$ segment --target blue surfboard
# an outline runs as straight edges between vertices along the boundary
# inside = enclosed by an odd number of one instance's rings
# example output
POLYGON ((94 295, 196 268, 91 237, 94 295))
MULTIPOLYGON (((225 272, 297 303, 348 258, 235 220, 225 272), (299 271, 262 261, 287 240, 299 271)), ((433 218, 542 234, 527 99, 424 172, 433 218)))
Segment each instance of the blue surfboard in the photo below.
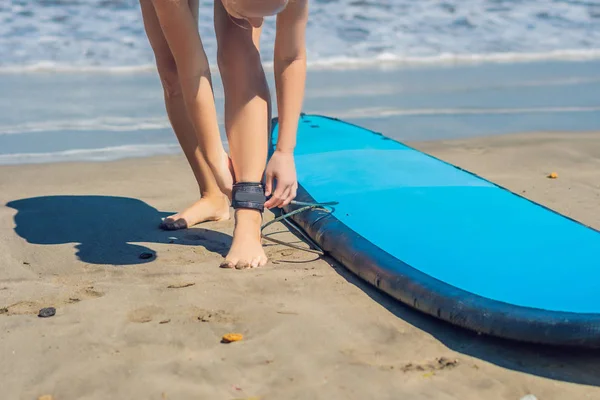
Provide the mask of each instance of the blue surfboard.
MULTIPOLYGON (((533 202, 476 175, 372 131, 333 118, 302 114, 297 132, 296 165, 300 187, 297 200, 308 202, 339 201, 332 212, 314 210, 294 215, 292 220, 330 255, 358 276, 407 305, 453 324, 485 334, 523 341, 549 344, 600 347, 600 232, 533 202)), ((273 124, 271 151, 277 141, 278 125, 276 118, 273 124)), ((299 206, 290 205, 284 211, 292 211, 299 206)))

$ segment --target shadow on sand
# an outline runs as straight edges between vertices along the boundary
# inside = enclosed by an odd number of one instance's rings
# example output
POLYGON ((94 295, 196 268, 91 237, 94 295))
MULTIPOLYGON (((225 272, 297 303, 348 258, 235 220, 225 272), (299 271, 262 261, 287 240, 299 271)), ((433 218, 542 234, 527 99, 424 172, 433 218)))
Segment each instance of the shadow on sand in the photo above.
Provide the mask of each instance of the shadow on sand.
POLYGON ((174 232, 163 231, 158 228, 161 219, 174 213, 161 212, 141 201, 133 198, 106 196, 68 196, 47 196, 22 199, 9 202, 6 206, 17 210, 15 217, 16 233, 30 243, 46 245, 75 243, 76 255, 83 262, 94 264, 109 264, 121 266, 147 263, 155 260, 156 253, 147 247, 135 243, 169 243, 172 237, 178 237, 176 243, 203 246, 208 250, 224 256, 231 243, 231 237, 222 233, 205 229, 195 228, 174 232), (155 255, 148 259, 140 259, 140 254, 145 252, 155 255))

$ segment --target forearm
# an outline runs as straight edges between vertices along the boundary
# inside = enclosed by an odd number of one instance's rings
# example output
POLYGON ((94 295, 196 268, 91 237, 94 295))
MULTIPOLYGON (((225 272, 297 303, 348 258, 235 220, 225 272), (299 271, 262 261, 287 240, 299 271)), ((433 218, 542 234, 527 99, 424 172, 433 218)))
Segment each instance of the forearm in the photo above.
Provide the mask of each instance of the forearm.
POLYGON ((278 151, 293 152, 296 144, 296 132, 304 98, 304 93, 306 78, 306 56, 304 54, 293 58, 275 57, 275 62, 274 66, 277 100, 279 124, 279 134, 276 148, 278 151))

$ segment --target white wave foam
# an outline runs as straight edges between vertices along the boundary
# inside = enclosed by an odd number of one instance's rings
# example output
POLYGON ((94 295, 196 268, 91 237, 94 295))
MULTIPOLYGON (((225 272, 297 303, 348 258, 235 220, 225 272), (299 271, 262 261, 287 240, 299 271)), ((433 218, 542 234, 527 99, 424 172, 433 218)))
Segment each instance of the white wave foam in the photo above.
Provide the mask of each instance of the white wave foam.
POLYGON ((462 65, 492 63, 517 63, 543 61, 583 61, 600 60, 600 49, 574 49, 572 50, 560 50, 545 52, 523 53, 510 52, 500 53, 472 54, 464 54, 444 53, 433 56, 406 56, 386 53, 372 58, 360 58, 338 57, 320 60, 315 60, 309 63, 313 69, 344 69, 378 67, 386 68, 387 67, 437 65, 462 65))
POLYGON ((34 63, 21 65, 17 64, 11 65, 0 66, 0 74, 42 73, 97 73, 120 74, 126 74, 144 72, 152 72, 156 71, 156 64, 129 65, 115 66, 66 64, 49 61, 39 61, 34 63))
POLYGON ((423 90, 423 85, 417 84, 411 86, 404 83, 391 82, 384 86, 373 85, 339 86, 323 87, 323 86, 307 88, 306 95, 307 99, 341 98, 350 96, 353 97, 371 97, 395 95, 411 93, 421 93, 425 90, 429 93, 450 93, 455 92, 491 90, 496 89, 536 87, 542 86, 546 87, 555 86, 594 84, 600 83, 600 78, 575 77, 563 78, 550 77, 545 79, 537 80, 528 80, 504 82, 499 83, 495 81, 479 82, 475 85, 469 82, 459 81, 449 81, 442 86, 437 86, 433 89, 426 86, 423 90))
POLYGON ((542 107, 520 108, 445 108, 423 109, 403 109, 383 108, 377 107, 356 109, 345 112, 337 113, 329 113, 334 117, 347 119, 354 118, 365 118, 363 119, 396 116, 430 116, 453 115, 485 115, 508 114, 558 113, 581 112, 595 112, 600 111, 600 106, 593 107, 542 107))
POLYGON ((0 154, 0 165, 34 164, 43 163, 62 162, 85 161, 110 161, 124 158, 143 157, 158 155, 175 154, 180 151, 180 147, 175 144, 153 144, 149 145, 126 145, 94 149, 75 149, 55 152, 35 153, 0 154))
POLYGON ((0 126, 0 135, 5 134, 19 134, 52 131, 92 131, 92 130, 121 132, 147 130, 164 129, 170 128, 170 122, 165 118, 137 118, 115 117, 99 117, 99 118, 76 120, 55 120, 0 126))
MULTIPOLYGON (((464 54, 446 53, 430 56, 416 56, 392 54, 387 53, 368 58, 358 57, 334 57, 318 59, 309 59, 307 64, 310 69, 317 70, 341 70, 379 68, 390 68, 420 66, 441 66, 508 63, 522 63, 548 61, 587 61, 600 60, 600 49, 574 49, 570 50, 559 50, 544 52, 521 53, 515 52, 486 53, 478 54, 464 54)), ((52 62, 37 62, 29 65, 12 65, 0 66, 0 74, 43 73, 91 73, 128 74, 144 72, 156 72, 156 66, 152 64, 113 66, 97 66, 60 64, 52 62)), ((265 69, 272 70, 273 66, 272 61, 268 61, 264 63, 265 69)), ((217 66, 211 65, 212 72, 217 72, 217 66)))
POLYGON ((315 87, 308 87, 306 93, 306 98, 328 98, 353 97, 369 97, 382 96, 396 94, 403 92, 403 87, 396 87, 392 84, 387 84, 386 86, 368 85, 345 86, 339 85, 341 86, 321 87, 323 86, 315 87))

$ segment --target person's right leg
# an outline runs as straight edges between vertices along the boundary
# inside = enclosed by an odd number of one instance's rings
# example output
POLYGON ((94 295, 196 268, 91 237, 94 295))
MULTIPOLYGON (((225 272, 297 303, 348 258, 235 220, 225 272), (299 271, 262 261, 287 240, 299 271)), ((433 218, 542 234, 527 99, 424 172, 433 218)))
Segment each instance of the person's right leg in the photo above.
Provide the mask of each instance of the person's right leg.
MULTIPOLYGON (((238 182, 253 183, 262 181, 267 160, 270 113, 270 97, 269 90, 259 53, 260 28, 255 28, 245 21, 234 21, 224 8, 221 0, 214 0, 214 17, 218 48, 218 62, 225 92, 225 123, 234 170, 238 182)), ((241 208, 236 210, 235 217, 236 221, 232 246, 221 267, 239 269, 262 266, 268 261, 262 246, 260 229, 262 221, 262 215, 258 210, 241 208)))
MULTIPOLYGON (((158 71, 163 88, 166 109, 170 122, 197 181, 200 191, 201 199, 185 210, 165 219, 161 225, 162 229, 180 229, 189 227, 208 220, 220 220, 229 218, 229 206, 227 197, 222 193, 207 162, 199 148, 193 124, 190 120, 185 106, 176 63, 161 28, 153 5, 150 0, 140 0, 145 29, 151 46, 154 52, 158 71)), ((189 5, 197 25, 198 11, 198 0, 189 0, 189 5)))

